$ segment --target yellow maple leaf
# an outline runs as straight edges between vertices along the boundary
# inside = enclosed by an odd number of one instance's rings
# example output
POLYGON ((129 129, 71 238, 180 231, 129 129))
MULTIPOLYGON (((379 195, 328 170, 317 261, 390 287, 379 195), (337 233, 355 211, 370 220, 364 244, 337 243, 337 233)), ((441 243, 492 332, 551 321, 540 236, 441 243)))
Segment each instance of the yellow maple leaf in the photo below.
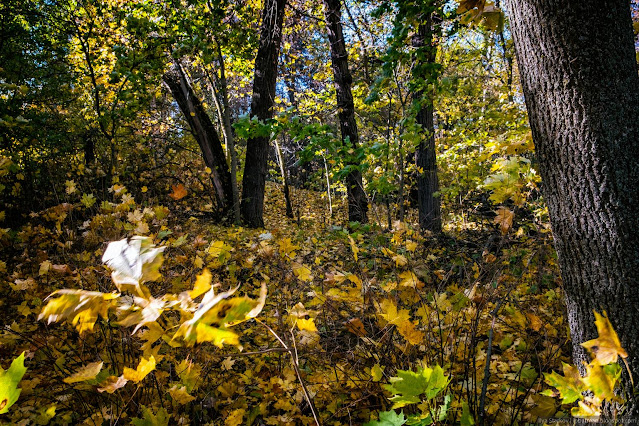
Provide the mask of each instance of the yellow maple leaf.
POLYGON ((301 330, 304 330, 312 332, 316 332, 318 331, 314 322, 314 318, 309 318, 307 319, 298 319, 296 322, 297 327, 301 330))
POLYGON ((302 264, 297 263, 293 263, 292 268, 293 271, 296 277, 302 281, 311 281, 312 279, 311 273, 311 269, 308 267, 302 264))
POLYGON ((169 389, 169 393, 174 401, 180 404, 186 404, 197 399, 188 393, 185 386, 175 385, 169 389))
POLYGON ((243 418, 246 412, 246 410, 242 408, 232 411, 226 418, 224 422, 225 426, 238 426, 242 424, 243 424, 243 418))
POLYGON ((156 361, 154 357, 150 355, 150 359, 146 359, 142 357, 136 369, 135 370, 127 367, 124 368, 123 375, 124 378, 135 383, 142 381, 150 372, 154 370, 156 365, 156 361))
POLYGON ((348 236, 351 249, 352 250, 355 261, 358 261, 358 255, 359 249, 353 238, 350 235, 348 236))
POLYGON ((412 321, 407 320, 402 322, 398 324, 397 329, 398 331, 410 344, 415 345, 422 343, 424 339, 424 333, 416 329, 412 321))
POLYGON ((230 357, 228 357, 221 363, 222 365, 222 369, 227 371, 232 370, 233 366, 233 365, 237 362, 230 357))
POLYGON ((293 244, 290 238, 285 238, 278 241, 279 251, 280 256, 290 259, 295 258, 296 254, 295 250, 297 250, 301 247, 293 244))
POLYGON ((87 365, 81 368, 74 373, 70 376, 63 379, 64 383, 71 384, 95 379, 101 370, 104 362, 95 362, 87 365))
POLYGON ((371 369, 371 375, 372 379, 374 382, 378 382, 382 379, 383 375, 383 371, 382 367, 380 367, 379 363, 376 363, 371 369))
POLYGON ((598 338, 582 343, 581 345, 592 352, 595 356, 593 364, 605 365, 616 362, 619 355, 623 358, 627 358, 628 354, 622 347, 618 336, 616 332, 613 328, 609 320, 605 311, 602 315, 594 311, 595 319, 595 323, 599 336, 598 338))
POLYGON ((409 311, 405 309, 398 310, 396 305, 393 301, 389 299, 382 300, 381 307, 382 313, 378 314, 382 317, 390 324, 398 325, 405 321, 409 321, 409 311))
POLYGON ((346 279, 347 278, 354 284, 359 287, 361 287, 362 283, 361 279, 359 277, 352 273, 350 273, 346 275, 346 279))
POLYGON ((216 347, 222 348, 224 344, 239 346, 239 336, 235 333, 229 330, 221 328, 213 327, 203 323, 198 323, 195 329, 196 339, 197 344, 207 341, 212 342, 216 347))
POLYGON ((411 240, 406 240, 405 245, 406 243, 406 249, 411 252, 413 252, 417 249, 418 245, 417 243, 411 240))
POLYGON ((409 287, 420 287, 420 282, 417 276, 413 272, 409 271, 405 271, 398 275, 401 280, 399 284, 400 286, 409 287))
POLYGON ((52 266, 52 263, 48 260, 46 260, 40 263, 39 274, 40 276, 48 274, 48 273, 52 266))
POLYGON ((407 258, 404 256, 400 254, 397 254, 392 257, 393 261, 394 260, 397 267, 404 266, 408 263, 407 258))
POLYGON ((494 223, 499 225, 502 234, 505 235, 512 226, 514 217, 514 212, 509 209, 505 207, 500 207, 496 212, 497 215, 494 219, 494 223))
POLYGON ((204 269, 201 274, 197 276, 195 284, 193 290, 188 292, 189 296, 193 299, 197 298, 198 296, 207 292, 211 288, 211 284, 212 276, 208 269, 204 269))

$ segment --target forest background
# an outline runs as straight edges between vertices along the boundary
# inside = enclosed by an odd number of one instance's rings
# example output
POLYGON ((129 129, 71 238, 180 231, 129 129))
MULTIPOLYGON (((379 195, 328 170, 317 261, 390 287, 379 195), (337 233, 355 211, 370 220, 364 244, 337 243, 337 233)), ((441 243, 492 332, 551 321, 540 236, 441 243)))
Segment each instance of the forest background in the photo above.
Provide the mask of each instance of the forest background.
MULTIPOLYGON (((372 424, 520 424, 553 417, 600 415, 604 400, 611 401, 622 370, 614 363, 591 364, 590 380, 581 380, 573 365, 570 340, 562 284, 523 95, 507 10, 499 1, 283 1, 6 1, 0 7, 0 250, 1 307, 0 360, 11 367, 0 374, 0 422, 11 424, 372 424)), ((596 331, 613 343, 614 355, 625 353, 605 317, 597 316, 596 331)), ((639 5, 628 4, 638 33, 639 5)))

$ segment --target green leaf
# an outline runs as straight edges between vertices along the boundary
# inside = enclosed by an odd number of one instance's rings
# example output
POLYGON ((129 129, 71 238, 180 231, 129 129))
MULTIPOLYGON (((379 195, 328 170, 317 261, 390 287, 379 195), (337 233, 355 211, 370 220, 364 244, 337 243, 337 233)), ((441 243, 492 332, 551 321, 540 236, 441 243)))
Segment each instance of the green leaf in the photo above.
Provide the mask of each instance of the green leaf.
POLYGON ((407 420, 402 411, 398 414, 393 410, 389 411, 379 413, 379 420, 375 421, 371 421, 364 424, 364 426, 401 426, 405 424, 407 420))
POLYGON ((587 387, 580 375, 576 367, 570 366, 569 364, 563 363, 564 376, 554 372, 545 375, 545 382, 559 391, 562 398, 562 404, 570 404, 582 398, 582 393, 587 390, 587 387))
POLYGON ((461 426, 473 426, 475 423, 474 419, 471 413, 467 402, 464 401, 462 404, 462 415, 460 421, 461 426))
POLYGON ((398 370, 398 377, 392 377, 389 385, 384 385, 385 389, 389 391, 394 395, 391 399, 394 403, 393 408, 400 408, 406 405, 411 404, 418 403, 422 400, 421 395, 425 395, 425 399, 430 400, 440 393, 448 384, 450 380, 445 376, 442 367, 436 366, 433 368, 418 368, 417 372, 398 370))
POLYGON ((21 391, 17 386, 21 380, 26 371, 26 367, 24 367, 24 352, 14 360, 8 370, 0 369, 0 414, 6 413, 11 406, 17 401, 21 391))
POLYGON ((142 418, 135 418, 131 419, 131 423, 136 426, 168 426, 170 417, 170 413, 169 415, 165 408, 160 408, 155 415, 148 407, 142 406, 142 418))

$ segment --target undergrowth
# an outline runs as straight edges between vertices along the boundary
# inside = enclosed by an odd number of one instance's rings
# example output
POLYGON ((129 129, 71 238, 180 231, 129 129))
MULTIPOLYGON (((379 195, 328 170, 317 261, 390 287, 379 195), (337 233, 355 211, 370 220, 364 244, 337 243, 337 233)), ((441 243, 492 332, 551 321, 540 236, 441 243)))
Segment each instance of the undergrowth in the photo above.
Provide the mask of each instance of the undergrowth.
POLYGON ((24 351, 27 369, 18 402, 0 420, 9 424, 194 424, 361 424, 375 420, 393 407, 389 385, 400 370, 417 372, 440 367, 448 382, 445 391, 403 409, 402 414, 437 413, 438 407, 447 404, 446 415, 433 419, 437 423, 523 424, 549 417, 569 417, 570 406, 541 393, 548 388, 542 377, 570 359, 570 346, 555 255, 547 225, 522 220, 495 225, 492 220, 463 229, 449 229, 442 237, 424 236, 405 223, 341 226, 327 217, 324 202, 316 193, 295 190, 297 218, 286 219, 279 186, 267 187, 266 231, 213 225, 194 208, 196 197, 174 200, 168 197, 132 196, 123 185, 112 186, 113 202, 94 203, 79 195, 45 211, 32 214, 27 224, 1 233, 2 259, 0 266, 2 322, 0 358, 4 367, 24 351), (80 333, 74 325, 37 320, 51 293, 64 288, 109 293, 116 290, 109 270, 101 261, 108 243, 139 235, 149 236, 153 245, 166 248, 157 279, 146 284, 153 296, 189 292, 206 268, 216 293, 240 286, 237 292, 257 301, 263 283, 267 289, 266 303, 258 317, 229 328, 240 336, 238 344, 182 343, 174 338, 183 315, 169 310, 151 324, 124 326, 113 313, 97 319, 93 328, 80 333), (118 388, 113 381, 146 367, 148 372, 118 388), (73 381, 89 367, 96 373, 73 381), (153 368, 140 362, 154 358, 153 368))

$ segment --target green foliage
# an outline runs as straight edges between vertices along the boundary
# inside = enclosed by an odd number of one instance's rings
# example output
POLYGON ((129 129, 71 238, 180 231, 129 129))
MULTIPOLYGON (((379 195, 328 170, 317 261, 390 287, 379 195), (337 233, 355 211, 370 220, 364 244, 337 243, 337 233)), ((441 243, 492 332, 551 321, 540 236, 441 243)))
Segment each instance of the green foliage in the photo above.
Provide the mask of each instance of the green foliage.
POLYGON ((384 412, 379 412, 379 420, 367 422, 363 426, 400 426, 406 424, 407 420, 403 413, 404 412, 397 413, 394 411, 388 411, 384 412))
POLYGON ((164 408, 160 408, 155 414, 151 411, 149 407, 142 406, 142 418, 132 418, 131 423, 136 426, 168 426, 171 416, 164 408))
POLYGON ((414 404, 418 403, 423 399, 430 400, 434 398, 448 386, 450 379, 444 375, 443 369, 438 365, 433 368, 425 368, 419 367, 416 372, 399 370, 396 377, 391 378, 390 384, 385 386, 385 389, 392 393, 393 408, 400 408, 410 404, 414 404))
POLYGON ((435 420, 439 422, 444 421, 447 417, 452 398, 449 394, 445 396, 441 405, 437 405, 434 400, 447 388, 450 382, 450 378, 445 376, 443 370, 439 365, 432 368, 418 367, 416 372, 401 370, 397 370, 397 377, 391 377, 389 384, 383 387, 393 395, 390 399, 394 403, 392 409, 402 408, 408 405, 421 403, 422 413, 410 415, 406 418, 403 412, 389 411, 379 413, 379 420, 365 423, 370 426, 403 425, 428 425, 433 424, 435 420))
POLYGON ((8 370, 0 369, 0 414, 6 413, 9 409, 18 399, 22 390, 17 387, 22 379, 26 371, 24 364, 24 351, 20 356, 13 360, 8 370))

